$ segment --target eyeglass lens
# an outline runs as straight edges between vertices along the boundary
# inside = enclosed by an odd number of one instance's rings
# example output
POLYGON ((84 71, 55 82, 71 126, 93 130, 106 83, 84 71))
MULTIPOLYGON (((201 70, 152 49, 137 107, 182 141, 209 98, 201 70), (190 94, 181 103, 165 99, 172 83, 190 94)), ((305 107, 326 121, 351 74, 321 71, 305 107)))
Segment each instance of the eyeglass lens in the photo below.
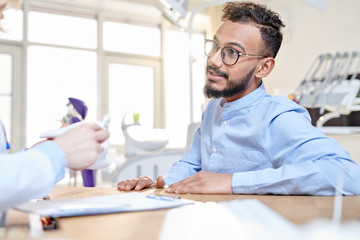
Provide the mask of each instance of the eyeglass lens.
MULTIPOLYGON (((228 65, 234 65, 237 61, 239 57, 239 53, 235 50, 229 47, 224 47, 221 51, 221 57, 223 62, 228 65)), ((212 41, 208 40, 210 41, 206 41, 205 46, 205 54, 210 58, 218 51, 220 47, 219 46, 216 42, 212 41)))
POLYGON ((239 57, 239 53, 233 49, 228 47, 226 47, 222 49, 222 59, 224 62, 225 63, 229 65, 235 64, 239 57))

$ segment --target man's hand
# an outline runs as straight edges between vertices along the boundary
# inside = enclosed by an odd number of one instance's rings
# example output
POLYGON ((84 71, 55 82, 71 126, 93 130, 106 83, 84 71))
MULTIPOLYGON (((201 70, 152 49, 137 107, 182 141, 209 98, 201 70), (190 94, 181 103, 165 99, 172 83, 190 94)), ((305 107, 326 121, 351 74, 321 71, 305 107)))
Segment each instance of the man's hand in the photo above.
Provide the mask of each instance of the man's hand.
POLYGON ((157 181, 155 182, 148 177, 138 177, 134 179, 128 180, 124 180, 120 182, 119 182, 117 186, 119 190, 126 191, 134 190, 137 191, 141 190, 145 188, 163 188, 165 185, 165 183, 162 177, 160 175, 157 179, 157 181))
POLYGON ((230 174, 217 173, 213 173, 201 171, 183 180, 173 184, 169 186, 166 190, 166 192, 180 194, 188 193, 209 194, 233 194, 232 189, 232 175, 230 174))

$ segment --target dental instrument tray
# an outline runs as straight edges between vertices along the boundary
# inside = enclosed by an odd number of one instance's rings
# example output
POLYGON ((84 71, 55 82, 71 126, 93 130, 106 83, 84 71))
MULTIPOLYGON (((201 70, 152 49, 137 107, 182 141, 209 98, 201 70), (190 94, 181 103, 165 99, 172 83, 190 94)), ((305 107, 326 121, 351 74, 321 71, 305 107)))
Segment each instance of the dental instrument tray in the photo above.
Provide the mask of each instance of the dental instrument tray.
POLYGON ((318 127, 322 127, 327 121, 334 118, 338 118, 342 115, 348 115, 353 112, 360 111, 360 52, 355 51, 353 52, 347 52, 331 54, 330 53, 322 54, 317 57, 300 84, 294 92, 295 99, 299 104, 308 109, 319 109, 320 117, 316 124, 318 127))

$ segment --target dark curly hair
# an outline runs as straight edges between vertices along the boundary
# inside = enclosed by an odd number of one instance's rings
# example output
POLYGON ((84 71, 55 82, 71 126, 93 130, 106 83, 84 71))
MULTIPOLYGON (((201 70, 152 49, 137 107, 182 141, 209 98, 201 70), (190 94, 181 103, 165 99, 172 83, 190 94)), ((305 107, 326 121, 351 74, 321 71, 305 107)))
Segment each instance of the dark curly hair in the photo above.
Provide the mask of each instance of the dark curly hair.
POLYGON ((285 27, 284 23, 281 20, 279 14, 272 11, 268 9, 265 5, 261 5, 250 2, 227 2, 223 8, 223 12, 222 21, 229 20, 233 22, 240 22, 252 24, 260 29, 260 32, 265 45, 260 54, 266 56, 270 56, 275 58, 280 47, 283 39, 281 31, 281 27, 285 27))

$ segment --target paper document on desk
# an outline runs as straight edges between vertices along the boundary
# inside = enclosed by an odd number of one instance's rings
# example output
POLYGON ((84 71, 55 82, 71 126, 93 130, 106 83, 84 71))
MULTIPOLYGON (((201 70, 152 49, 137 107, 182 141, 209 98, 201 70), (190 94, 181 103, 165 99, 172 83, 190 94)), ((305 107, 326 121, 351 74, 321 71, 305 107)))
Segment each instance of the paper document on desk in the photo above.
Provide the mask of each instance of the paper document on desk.
POLYGON ((42 216, 63 217, 87 215, 103 214, 125 212, 151 210, 164 209, 177 207, 193 203, 190 201, 164 196, 148 195, 136 192, 128 193, 112 195, 102 196, 83 198, 48 200, 27 203, 16 206, 15 209, 27 212, 36 213, 42 216))
POLYGON ((223 239, 230 240, 236 240, 240 239, 255 240, 273 239, 282 240, 314 240, 321 239, 344 240, 359 240, 360 232, 360 225, 359 221, 355 221, 345 222, 340 225, 334 225, 330 219, 317 219, 300 226, 294 224, 256 199, 248 199, 244 200, 236 200, 220 202, 195 203, 192 205, 181 207, 168 211, 164 221, 160 235, 158 240, 196 240, 200 239, 213 240, 223 239))
POLYGON ((236 200, 225 202, 218 202, 196 203, 190 206, 186 206, 171 210, 167 213, 160 235, 159 240, 165 240, 169 239, 176 240, 192 240, 203 239, 212 240, 225 239, 229 240, 246 239, 256 240, 271 239, 294 239, 292 238, 281 238, 281 236, 292 237, 298 233, 296 226, 257 200, 253 199, 236 200))

